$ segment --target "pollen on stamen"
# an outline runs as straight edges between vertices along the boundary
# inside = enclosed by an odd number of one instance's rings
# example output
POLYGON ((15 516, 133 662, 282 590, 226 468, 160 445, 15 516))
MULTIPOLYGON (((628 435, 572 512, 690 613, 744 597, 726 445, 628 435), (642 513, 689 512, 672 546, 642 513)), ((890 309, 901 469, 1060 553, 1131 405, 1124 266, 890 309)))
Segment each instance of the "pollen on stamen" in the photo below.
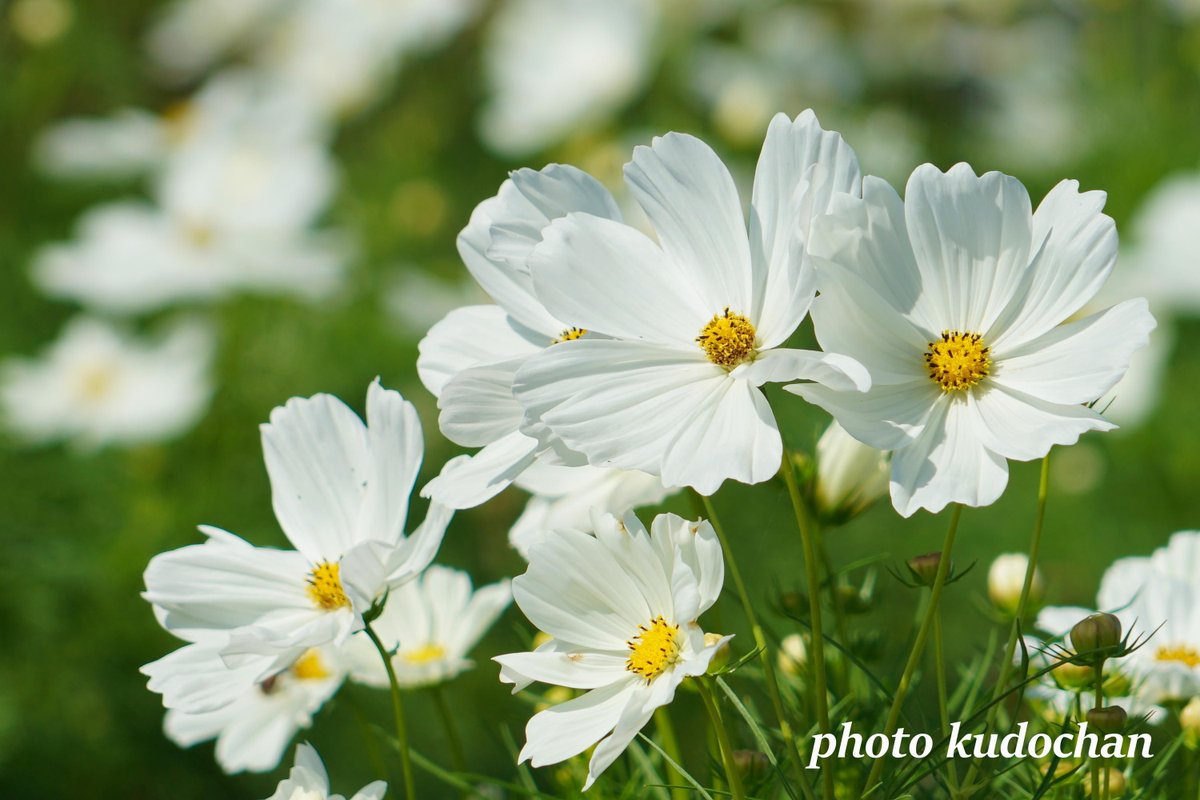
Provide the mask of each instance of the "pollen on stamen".
POLYGON ((945 392, 960 391, 975 386, 991 373, 990 348, 983 342, 980 334, 948 330, 943 332, 940 339, 930 343, 924 357, 930 379, 945 392))
POLYGON ((588 333, 587 329, 576 327, 571 327, 563 331, 557 338, 553 340, 552 344, 556 344, 569 341, 580 339, 588 333))
POLYGON ((731 369, 745 362, 753 360, 757 353, 756 346, 757 334, 754 325, 744 316, 731 311, 727 306, 722 313, 715 315, 702 329, 695 340, 711 362, 727 369, 731 369))
POLYGON ((627 662, 626 669, 644 678, 648 684, 678 661, 680 653, 679 625, 667 623, 663 616, 659 615, 652 620, 649 626, 638 625, 639 633, 626 643, 631 652, 627 662))
POLYGON ((340 567, 339 563, 322 562, 314 567, 309 576, 307 591, 310 598, 318 608, 329 611, 351 606, 350 602, 344 590, 340 577, 340 567))

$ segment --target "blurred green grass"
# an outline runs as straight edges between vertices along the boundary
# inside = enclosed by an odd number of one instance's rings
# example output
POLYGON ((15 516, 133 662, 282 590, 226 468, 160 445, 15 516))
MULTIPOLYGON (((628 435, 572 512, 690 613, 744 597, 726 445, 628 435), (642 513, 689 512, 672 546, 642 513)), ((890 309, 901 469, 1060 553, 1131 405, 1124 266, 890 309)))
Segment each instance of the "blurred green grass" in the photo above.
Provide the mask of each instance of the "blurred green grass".
MULTIPOLYGON (((160 698, 147 692, 136 668, 175 647, 138 596, 142 572, 152 554, 197 541, 196 523, 215 523, 261 544, 283 543, 274 519, 255 426, 289 396, 331 391, 360 410, 368 381, 377 375, 418 404, 428 438, 423 483, 456 451, 437 434, 435 404, 414 377, 416 343, 383 310, 383 295, 401 261, 448 280, 462 275, 452 240, 476 203, 494 192, 510 167, 477 144, 473 115, 480 97, 477 32, 469 32, 443 52, 408 65, 385 101, 345 126, 336 143, 344 185, 329 219, 352 230, 362 247, 345 296, 319 308, 278 300, 240 299, 212 310, 221 330, 218 387, 211 411, 191 434, 167 445, 81 454, 66 448, 0 447, 0 797, 252 798, 269 795, 277 775, 227 778, 215 767, 210 744, 182 751, 162 737, 160 698), (444 200, 434 222, 413 226, 396 191, 413 180, 432 181, 444 200)), ((138 42, 154 3, 126 0, 113 4, 75 3, 73 25, 60 40, 41 48, 15 38, 0 10, 0 352, 30 354, 52 339, 75 309, 39 298, 25 276, 30 257, 39 244, 68 237, 78 213, 115 195, 111 187, 51 183, 30 171, 28 149, 35 133, 64 115, 106 112, 123 105, 161 106, 172 99, 149 82, 138 42)), ((1087 8, 1081 33, 1086 71, 1080 82, 1096 147, 1052 173, 1022 175, 1035 199, 1064 175, 1109 192, 1108 211, 1122 224, 1161 176, 1200 164, 1200 36, 1129 2, 1087 8)), ((1094 490, 1072 495, 1052 487, 1042 562, 1052 603, 1091 603, 1101 571, 1117 556, 1148 553, 1175 531, 1200 524, 1200 434, 1195 397, 1200 387, 1200 322, 1182 324, 1157 415, 1139 431, 1087 438, 1085 445, 1105 474, 1094 490)), ((966 658, 979 648, 988 624, 983 610, 986 566, 997 553, 1026 549, 1033 518, 1037 464, 1014 464, 1009 489, 994 507, 965 513, 955 560, 981 566, 952 589, 945 619, 951 660, 966 658)), ((800 552, 781 486, 727 487, 716 499, 754 593, 764 604, 803 582, 800 552)), ((519 741, 528 710, 499 684, 487 656, 524 646, 528 627, 511 611, 478 648, 479 667, 452 684, 450 695, 476 771, 510 777, 512 756, 499 733, 505 725, 519 741)), ((870 88, 862 102, 900 104, 927 122, 932 160, 943 166, 965 158, 981 170, 1006 165, 978 162, 967 120, 978 100, 954 83, 898 81, 870 88)), ((478 585, 523 570, 505 536, 524 499, 514 490, 481 508, 457 515, 439 561, 471 570, 478 585)), ((329 762, 336 788, 353 789, 375 776, 355 709, 381 725, 386 722, 385 695, 352 687, 324 710, 308 734, 329 762)), ((838 564, 885 552, 893 563, 939 547, 945 521, 924 514, 902 520, 884 504, 828 537, 838 564)), ((688 129, 714 141, 704 111, 681 92, 666 67, 643 96, 610 125, 610 131, 688 129)), ((853 624, 880 631, 895 652, 908 634, 915 596, 884 574, 877 608, 853 624)), ((818 413, 781 393, 771 394, 791 447, 808 450, 824 422, 818 413)), ((416 749, 444 762, 446 751, 429 699, 417 692, 407 706, 416 749)), ((748 639, 736 605, 726 600, 714 618, 745 653, 748 639)), ((535 166, 572 151, 566 146, 533 160, 535 166)), ((769 624, 780 635, 795 625, 773 616, 769 624)), ((750 166, 755 153, 721 148, 750 166)), ((676 712, 698 720, 692 697, 676 712)), ((688 513, 688 503, 677 498, 669 507, 688 513)))

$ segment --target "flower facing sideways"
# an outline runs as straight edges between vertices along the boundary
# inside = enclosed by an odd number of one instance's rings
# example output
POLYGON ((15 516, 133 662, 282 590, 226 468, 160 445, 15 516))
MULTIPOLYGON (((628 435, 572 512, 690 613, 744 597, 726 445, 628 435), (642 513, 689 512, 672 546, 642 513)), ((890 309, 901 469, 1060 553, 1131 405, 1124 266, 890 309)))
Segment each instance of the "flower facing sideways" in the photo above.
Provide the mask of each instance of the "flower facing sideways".
MULTIPOLYGON (((261 430, 276 517, 295 551, 255 547, 229 532, 204 527, 209 541, 156 556, 145 571, 146 597, 166 629, 198 648, 218 643, 224 662, 231 668, 247 668, 247 679, 262 680, 288 666, 310 648, 332 642, 338 644, 363 626, 363 615, 389 591, 418 576, 435 555, 452 512, 434 503, 413 536, 405 536, 408 499, 422 459, 423 443, 415 409, 398 394, 374 382, 367 391, 367 426, 344 403, 329 395, 293 399, 273 413, 261 430)), ((193 684, 183 680, 163 687, 165 705, 194 711, 193 684)))
POLYGON ((520 760, 539 766, 561 762, 595 745, 585 789, 622 753, 657 708, 671 702, 677 687, 686 677, 704 674, 716 651, 730 639, 726 636, 708 645, 696 618, 715 603, 723 583, 723 555, 711 525, 705 521, 690 522, 670 513, 656 517, 649 532, 631 512, 623 518, 598 514, 593 517, 594 534, 566 530, 532 545, 528 571, 512 581, 515 602, 536 627, 553 638, 533 652, 496 656, 502 667, 500 679, 518 691, 534 681, 588 691, 584 695, 540 712, 529 721, 520 760))
POLYGON ((847 431, 868 445, 893 452, 890 488, 894 507, 906 517, 921 507, 936 512, 952 501, 979 507, 996 501, 1007 484, 1007 459, 1030 460, 1042 457, 1054 445, 1073 444, 1083 432, 1116 427, 1086 405, 1100 399, 1122 377, 1134 352, 1145 345, 1155 324, 1144 299, 1130 300, 1081 320, 1067 321, 1093 297, 1110 273, 1118 251, 1114 223, 1102 213, 1102 192, 1079 193, 1076 181, 1059 182, 1033 213, 1026 190, 1016 179, 994 172, 979 177, 964 163, 944 174, 930 164, 918 168, 909 179, 904 202, 884 180, 865 178, 862 199, 844 195, 834 200, 829 214, 815 222, 811 246, 821 294, 811 311, 821 347, 857 358, 871 372, 872 387, 864 394, 811 383, 784 387, 829 411, 847 431))
MULTIPOLYGON (((323 763, 314 748, 307 744, 299 744, 297 748, 295 763, 287 778, 280 782, 272 796, 267 800, 344 800, 342 795, 330 794, 330 787, 328 775, 323 763)), ((364 787, 349 800, 382 800, 388 787, 385 781, 376 781, 364 787)))
POLYGON ((689 486, 710 495, 727 479, 757 484, 778 472, 783 444, 772 412, 759 386, 769 382, 820 381, 839 391, 860 392, 871 384, 865 369, 854 359, 838 354, 789 349, 782 346, 804 318, 815 289, 805 254, 810 223, 839 192, 859 193, 860 175, 855 155, 836 133, 823 131, 810 111, 793 121, 780 114, 770 124, 756 173, 748 228, 732 176, 714 152, 698 139, 673 132, 636 151, 625 171, 628 184, 654 226, 658 243, 630 225, 577 212, 550 223, 529 259, 534 288, 543 305, 558 318, 598 334, 549 348, 519 368, 513 390, 526 411, 527 424, 545 426, 595 466, 642 470, 660 476, 667 487, 689 486))

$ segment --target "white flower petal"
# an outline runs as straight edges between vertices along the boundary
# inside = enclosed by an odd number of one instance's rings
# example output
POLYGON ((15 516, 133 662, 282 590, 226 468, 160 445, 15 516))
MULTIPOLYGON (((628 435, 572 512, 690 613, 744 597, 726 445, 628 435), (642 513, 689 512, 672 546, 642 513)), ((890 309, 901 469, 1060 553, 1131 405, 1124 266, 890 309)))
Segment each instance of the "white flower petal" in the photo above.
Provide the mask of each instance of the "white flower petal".
POLYGON ((164 657, 141 667, 140 672, 149 678, 147 688, 151 691, 162 695, 164 706, 193 713, 219 709, 237 700, 268 676, 274 663, 274 658, 269 656, 249 661, 235 669, 230 669, 220 657, 220 645, 215 642, 189 644, 176 650, 164 657))
POLYGON ((527 740, 519 755, 519 763, 528 761, 535 767, 556 763, 581 753, 613 729, 636 689, 636 676, 630 674, 625 680, 592 690, 582 696, 542 711, 532 717, 526 727, 527 740))
POLYGON ((689 622, 714 604, 718 598, 723 585, 724 573, 724 558, 719 541, 711 524, 705 520, 690 521, 673 514, 659 514, 652 523, 653 539, 659 550, 660 559, 665 567, 673 570, 673 589, 678 586, 681 578, 695 583, 698 604, 696 611, 680 622, 689 622), (688 569, 686 575, 676 575, 677 560, 688 569))
POLYGON ((751 313, 753 297, 751 262, 745 220, 735 184, 726 167, 707 144, 688 134, 671 133, 654 139, 650 147, 635 147, 632 161, 625 168, 625 176, 631 192, 645 211, 665 252, 677 265, 680 273, 686 277, 711 316, 727 307, 744 315, 751 313))
POLYGON ((428 497, 455 509, 472 508, 486 502, 508 486, 534 461, 540 446, 536 439, 515 431, 478 450, 473 456, 464 455, 453 458, 444 465, 440 473, 421 490, 421 497, 428 497))
POLYGON ((635 703, 630 703, 624 710, 616 722, 613 732, 599 742, 593 753, 588 765, 588 776, 582 790, 587 791, 598 777, 621 755, 640 731, 650 720, 654 710, 644 710, 635 703))
POLYGON ((514 376, 525 359, 521 358, 499 363, 471 367, 458 373, 445 384, 438 402, 440 430, 448 439, 465 447, 482 447, 497 441, 517 430, 520 426, 524 412, 513 396, 512 387, 514 376))
POLYGON ((978 417, 977 431, 984 446, 993 452, 1010 459, 1027 461, 1043 457, 1053 445, 1073 445, 1083 433, 1093 430, 1106 431, 1117 427, 1086 406, 1053 404, 999 385, 993 385, 986 388, 973 390, 967 402, 978 417))
POLYGON ((730 373, 732 377, 756 386, 769 382, 784 382, 798 380, 811 380, 839 391, 865 391, 871 387, 871 377, 865 367, 856 360, 838 353, 792 349, 774 349, 762 353, 753 361, 739 366, 730 373))
POLYGON ((501 362, 536 353, 551 343, 550 337, 538 334, 516 323, 501 307, 494 305, 460 307, 452 311, 432 327, 420 343, 417 370, 422 383, 434 396, 439 396, 444 386, 455 374, 470 367, 501 362))
POLYGON ((1070 404, 1091 402, 1101 397, 1118 382, 1127 369, 1133 353, 1146 344, 1156 323, 1149 311, 1146 300, 1137 297, 1078 321, 1062 325, 1012 351, 996 357, 993 379, 1004 386, 1053 403, 1070 404))
POLYGON ((369 471, 357 523, 357 538, 399 542, 403 540, 410 496, 423 459, 423 435, 416 409, 396 391, 385 389, 377 379, 369 386, 366 407, 369 456, 369 471))
POLYGON ((1031 204, 1026 190, 1017 179, 994 171, 977 177, 968 165, 960 163, 944 174, 930 164, 917 167, 908 182, 904 207, 907 227, 921 277, 922 289, 941 313, 939 321, 944 328, 967 332, 986 333, 1022 287, 1029 263, 1031 239, 1031 204))
POLYGON ((856 439, 879 450, 892 450, 906 445, 920 436, 926 425, 932 408, 942 393, 938 387, 926 378, 901 384, 889 385, 876 385, 864 393, 835 391, 819 384, 793 384, 783 387, 785 391, 798 395, 829 412, 856 439))
POLYGON ((609 685, 622 680, 630 675, 627 669, 628 658, 618 655, 603 653, 538 651, 497 656, 492 659, 507 670, 520 676, 527 681, 534 681, 577 689, 591 689, 609 685))

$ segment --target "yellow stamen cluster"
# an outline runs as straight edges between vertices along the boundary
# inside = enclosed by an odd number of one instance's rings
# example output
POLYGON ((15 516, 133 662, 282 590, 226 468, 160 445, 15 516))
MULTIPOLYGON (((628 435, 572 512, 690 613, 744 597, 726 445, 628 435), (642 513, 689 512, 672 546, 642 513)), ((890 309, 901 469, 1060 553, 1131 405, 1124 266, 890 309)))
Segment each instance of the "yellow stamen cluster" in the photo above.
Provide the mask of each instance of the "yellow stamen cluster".
POLYGON ((79 391, 86 402, 98 402, 108 397, 116 382, 116 370, 109 364, 97 364, 88 367, 79 375, 78 382, 79 391))
POLYGON ((291 666, 291 672, 294 677, 301 680, 318 680, 330 677, 331 673, 326 668, 317 650, 309 649, 291 666))
POLYGON ((445 648, 438 644, 426 644, 426 645, 407 651, 400 653, 401 658, 410 664, 419 665, 424 664, 443 659, 446 654, 445 648))
POLYGON ((649 683, 678 660, 680 651, 679 626, 667 623, 660 614, 648 626, 638 625, 639 633, 626 643, 631 651, 626 668, 627 670, 641 676, 649 683))
POLYGON ((336 563, 322 562, 313 568, 308 579, 308 593, 313 602, 318 608, 329 611, 350 606, 350 601, 346 595, 340 579, 340 565, 336 563))
POLYGON ((947 392, 964 390, 974 386, 989 375, 991 364, 989 347, 983 343, 980 334, 955 331, 944 331, 940 339, 930 343, 924 356, 930 379, 947 392))
POLYGON ((580 339, 588 333, 587 329, 576 327, 572 327, 563 331, 558 338, 554 339, 552 343, 555 344, 580 339))
POLYGON ((753 360, 756 354, 756 331, 754 326, 745 316, 732 312, 727 306, 722 313, 715 315, 702 329, 696 341, 711 362, 727 369, 731 369, 747 361, 753 360))
POLYGON ((1155 653, 1155 660, 1162 662, 1175 662, 1182 663, 1191 668, 1200 667, 1200 651, 1190 645, 1165 645, 1159 647, 1155 653))

